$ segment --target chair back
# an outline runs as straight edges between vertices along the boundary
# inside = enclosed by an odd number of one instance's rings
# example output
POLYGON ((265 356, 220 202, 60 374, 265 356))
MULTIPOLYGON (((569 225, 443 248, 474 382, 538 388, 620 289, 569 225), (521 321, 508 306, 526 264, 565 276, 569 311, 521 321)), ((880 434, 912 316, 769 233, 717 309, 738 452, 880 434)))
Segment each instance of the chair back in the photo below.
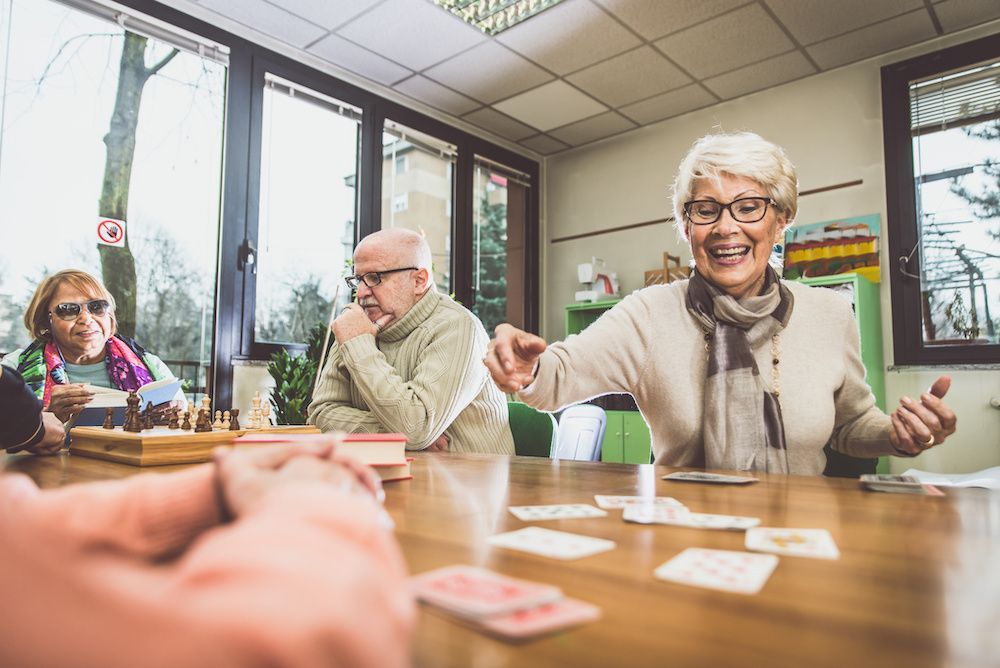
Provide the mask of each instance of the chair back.
POLYGON ((538 411, 520 402, 508 402, 509 422, 515 446, 515 453, 520 456, 528 456, 549 457, 554 450, 556 441, 557 425, 556 421, 552 414, 538 411))
POLYGON ((606 427, 606 415, 603 408, 588 404, 578 404, 565 409, 560 416, 558 430, 558 444, 554 458, 584 461, 599 461, 601 457, 601 447, 606 427))

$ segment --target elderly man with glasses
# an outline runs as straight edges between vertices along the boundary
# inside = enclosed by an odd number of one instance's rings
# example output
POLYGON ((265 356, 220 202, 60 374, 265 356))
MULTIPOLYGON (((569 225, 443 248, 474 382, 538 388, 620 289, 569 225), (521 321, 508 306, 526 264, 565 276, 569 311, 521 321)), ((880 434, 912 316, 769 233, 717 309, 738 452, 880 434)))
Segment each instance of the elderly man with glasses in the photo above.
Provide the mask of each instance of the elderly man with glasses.
POLYGON ((354 276, 347 277, 348 286, 357 290, 357 299, 336 318, 332 326, 335 339, 309 410, 309 422, 326 431, 345 431, 350 433, 401 432, 407 437, 407 449, 416 450, 515 454, 505 398, 481 364, 490 338, 476 316, 434 287, 430 248, 420 234, 404 229, 388 229, 371 234, 359 243, 354 253, 354 276))

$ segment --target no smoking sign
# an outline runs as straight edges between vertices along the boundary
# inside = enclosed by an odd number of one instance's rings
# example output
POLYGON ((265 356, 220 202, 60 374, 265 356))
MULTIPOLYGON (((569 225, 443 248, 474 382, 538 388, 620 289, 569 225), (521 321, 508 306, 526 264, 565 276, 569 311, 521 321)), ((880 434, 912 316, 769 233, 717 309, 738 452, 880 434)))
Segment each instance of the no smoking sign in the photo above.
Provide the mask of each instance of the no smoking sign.
POLYGON ((98 243, 101 244, 116 247, 124 247, 126 235, 125 233, 126 227, 125 221, 107 218, 99 219, 97 229, 98 243))

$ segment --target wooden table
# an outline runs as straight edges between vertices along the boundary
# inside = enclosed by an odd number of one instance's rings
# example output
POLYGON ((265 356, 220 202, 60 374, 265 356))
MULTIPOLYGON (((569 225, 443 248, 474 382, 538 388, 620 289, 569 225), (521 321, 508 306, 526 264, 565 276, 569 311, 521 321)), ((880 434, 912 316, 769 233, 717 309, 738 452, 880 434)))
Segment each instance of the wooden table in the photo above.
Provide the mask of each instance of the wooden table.
MULTIPOLYGON (((594 624, 519 645, 496 640, 455 623, 426 608, 422 610, 414 649, 415 665, 431 667, 556 666, 980 666, 1000 664, 1000 496, 980 489, 948 490, 944 499, 863 492, 854 480, 769 475, 751 486, 718 486, 659 480, 670 468, 599 463, 555 462, 546 459, 426 454, 416 457, 413 481, 387 484, 387 507, 397 524, 396 532, 413 573, 457 563, 478 564, 508 574, 558 585, 570 596, 600 605, 604 617, 594 624), (508 505, 593 502, 593 495, 654 493, 677 498, 694 511, 758 516, 764 526, 829 529, 842 553, 837 561, 784 557, 760 594, 750 597, 657 581, 652 570, 689 546, 743 550, 743 533, 626 524, 615 510, 604 518, 543 522, 540 526, 615 540, 615 550, 575 561, 563 562, 487 546, 487 536, 527 526, 507 512, 508 505)), ((6 469, 26 472, 44 487, 138 473, 135 467, 65 455, 53 458, 17 456, 7 458, 6 469)))

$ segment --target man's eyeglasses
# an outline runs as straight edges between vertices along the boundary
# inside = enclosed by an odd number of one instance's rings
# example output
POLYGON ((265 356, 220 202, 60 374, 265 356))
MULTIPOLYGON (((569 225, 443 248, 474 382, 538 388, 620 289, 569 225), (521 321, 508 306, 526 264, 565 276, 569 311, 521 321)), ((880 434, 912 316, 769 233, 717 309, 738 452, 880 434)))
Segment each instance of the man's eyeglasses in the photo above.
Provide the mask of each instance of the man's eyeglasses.
POLYGON ((367 287, 372 288, 381 284, 383 279, 383 275, 397 272, 408 271, 415 271, 419 268, 413 267, 399 268, 374 272, 370 272, 360 275, 349 276, 345 277, 345 281, 351 289, 355 289, 363 282, 367 287))
POLYGON ((768 205, 777 205, 772 198, 751 197, 737 199, 727 204, 723 204, 712 200, 697 200, 686 202, 683 207, 687 219, 695 225, 705 225, 715 223, 721 216, 723 210, 728 210, 733 219, 742 223, 751 223, 759 221, 766 215, 768 205))
POLYGON ((63 321, 71 321, 76 319, 81 315, 83 306, 93 317, 103 317, 110 311, 110 305, 109 301, 102 299, 98 299, 82 303, 63 303, 57 304, 51 312, 63 321))

